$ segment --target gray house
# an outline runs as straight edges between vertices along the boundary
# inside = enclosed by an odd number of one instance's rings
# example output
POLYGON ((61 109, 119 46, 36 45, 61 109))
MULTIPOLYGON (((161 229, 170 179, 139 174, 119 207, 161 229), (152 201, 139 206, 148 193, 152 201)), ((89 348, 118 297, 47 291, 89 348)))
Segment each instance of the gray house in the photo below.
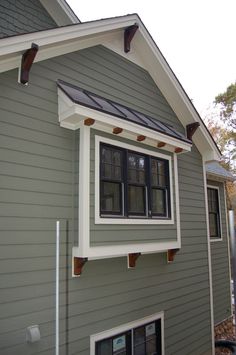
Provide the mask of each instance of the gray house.
POLYGON ((206 169, 206 162, 219 161, 220 154, 212 138, 185 92, 137 14, 84 23, 80 22, 64 0, 2 0, 0 5, 0 208, 1 275, 0 280, 0 355, 55 354, 55 342, 60 345, 60 354, 72 355, 149 354, 199 355, 214 353, 214 326, 231 319, 229 249, 224 184, 226 177, 206 169), (56 224, 60 220, 59 326, 55 341, 55 286, 56 224))

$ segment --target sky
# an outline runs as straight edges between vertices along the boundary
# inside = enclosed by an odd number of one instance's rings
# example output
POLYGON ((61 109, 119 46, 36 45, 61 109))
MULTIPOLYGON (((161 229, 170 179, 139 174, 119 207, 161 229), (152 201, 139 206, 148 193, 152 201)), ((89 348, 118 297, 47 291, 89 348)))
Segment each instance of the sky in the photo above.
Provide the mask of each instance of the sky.
POLYGON ((111 1, 104 0, 92 1, 66 0, 82 22, 98 19, 135 13, 139 15, 177 77, 203 118, 213 108, 212 104, 216 95, 226 90, 227 86, 236 81, 236 0, 145 0, 125 0, 111 1))

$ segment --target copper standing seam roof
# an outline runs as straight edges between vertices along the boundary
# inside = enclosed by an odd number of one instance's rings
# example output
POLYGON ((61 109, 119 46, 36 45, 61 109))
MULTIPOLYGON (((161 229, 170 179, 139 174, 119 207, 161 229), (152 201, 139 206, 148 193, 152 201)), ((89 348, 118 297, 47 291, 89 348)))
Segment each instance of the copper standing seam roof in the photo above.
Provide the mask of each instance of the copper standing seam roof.
POLYGON ((134 123, 139 125, 172 137, 185 142, 192 144, 192 142, 188 139, 181 133, 176 131, 176 129, 170 125, 162 122, 154 118, 130 108, 115 102, 102 97, 86 90, 71 84, 65 82, 59 79, 57 82, 58 87, 75 103, 92 109, 106 113, 111 115, 134 123))

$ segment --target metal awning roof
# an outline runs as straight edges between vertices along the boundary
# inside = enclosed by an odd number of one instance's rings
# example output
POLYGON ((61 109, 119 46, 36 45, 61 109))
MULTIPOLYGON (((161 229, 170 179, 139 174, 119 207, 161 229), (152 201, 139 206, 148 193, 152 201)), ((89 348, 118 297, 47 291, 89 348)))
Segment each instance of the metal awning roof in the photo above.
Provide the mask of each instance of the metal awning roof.
POLYGON ((106 113, 111 115, 125 120, 161 133, 187 143, 192 144, 190 140, 185 137, 185 135, 179 132, 173 127, 154 118, 130 108, 100 96, 81 88, 71 84, 65 82, 59 79, 57 82, 59 88, 75 103, 98 111, 106 113))

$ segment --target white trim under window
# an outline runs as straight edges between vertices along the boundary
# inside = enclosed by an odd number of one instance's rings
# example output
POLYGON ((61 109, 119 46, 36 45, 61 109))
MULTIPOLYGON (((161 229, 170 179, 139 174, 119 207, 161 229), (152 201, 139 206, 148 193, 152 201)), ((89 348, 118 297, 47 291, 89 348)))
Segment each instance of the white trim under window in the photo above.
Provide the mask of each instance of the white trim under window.
POLYGON ((152 322, 160 320, 161 322, 161 347, 162 355, 166 355, 164 353, 165 346, 164 348, 164 312, 161 312, 133 321, 105 331, 90 336, 90 355, 94 355, 96 354, 95 349, 96 351, 96 342, 118 335, 124 332, 131 331, 136 328, 152 322))
MULTIPOLYGON (((173 191, 173 183, 172 164, 172 160, 170 155, 168 155, 132 145, 115 140, 102 137, 96 135, 95 138, 95 224, 175 224, 174 214, 173 191), (148 218, 121 218, 123 217, 116 218, 112 218, 100 217, 100 144, 103 143, 109 144, 115 147, 118 147, 147 155, 167 160, 168 161, 169 167, 170 201, 171 218, 156 218, 152 219, 148 218)), ((175 190, 179 189, 178 188, 175 181, 175 190)), ((176 206, 176 212, 178 209, 176 206)))
POLYGON ((218 237, 211 237, 210 234, 210 229, 209 212, 209 203, 208 206, 208 215, 209 233, 209 237, 211 242, 215 242, 222 241, 223 239, 222 226, 221 209, 220 192, 220 188, 218 186, 212 185, 207 184, 207 194, 208 192, 208 188, 211 189, 213 189, 217 191, 218 202, 219 220, 219 230, 220 236, 218 237))

